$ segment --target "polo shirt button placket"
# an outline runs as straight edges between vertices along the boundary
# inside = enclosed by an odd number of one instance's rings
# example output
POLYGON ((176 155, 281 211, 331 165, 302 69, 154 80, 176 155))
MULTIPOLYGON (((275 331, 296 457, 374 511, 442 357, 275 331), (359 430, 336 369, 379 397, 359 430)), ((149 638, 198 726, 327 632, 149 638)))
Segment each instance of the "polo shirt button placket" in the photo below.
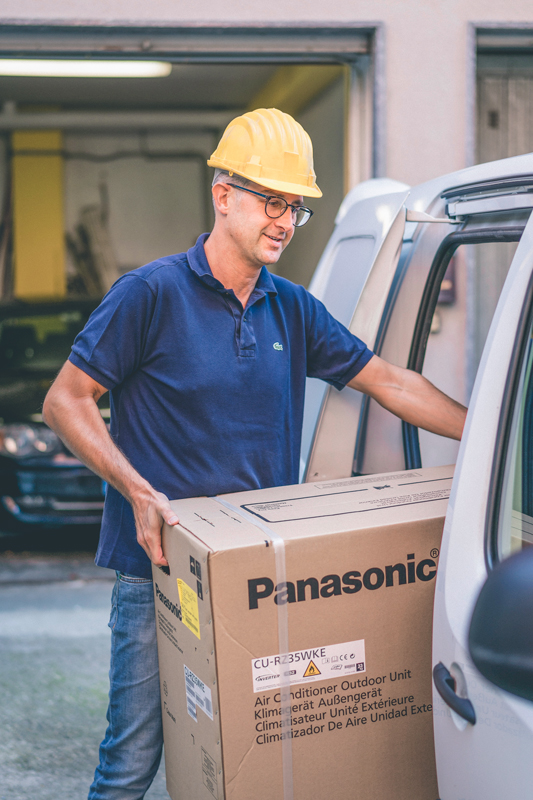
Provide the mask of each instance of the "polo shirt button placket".
POLYGON ((233 318, 235 327, 235 337, 237 348, 237 354, 240 355, 242 348, 241 344, 242 334, 242 316, 239 310, 233 301, 233 291, 225 289, 221 293, 222 296, 233 318))
POLYGON ((242 314, 240 320, 239 355, 240 357, 253 358, 255 357, 255 339, 250 322, 250 308, 248 307, 242 311, 242 314))

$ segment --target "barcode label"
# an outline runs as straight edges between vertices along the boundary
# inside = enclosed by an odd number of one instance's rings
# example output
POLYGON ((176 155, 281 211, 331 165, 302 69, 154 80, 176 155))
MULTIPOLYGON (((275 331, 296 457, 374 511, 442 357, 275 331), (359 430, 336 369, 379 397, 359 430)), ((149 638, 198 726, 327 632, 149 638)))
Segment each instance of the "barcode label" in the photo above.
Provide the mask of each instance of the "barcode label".
POLYGON ((187 708, 189 715, 197 722, 197 718, 196 707, 201 708, 208 717, 213 721, 212 700, 211 691, 200 678, 193 673, 186 665, 184 665, 187 708))

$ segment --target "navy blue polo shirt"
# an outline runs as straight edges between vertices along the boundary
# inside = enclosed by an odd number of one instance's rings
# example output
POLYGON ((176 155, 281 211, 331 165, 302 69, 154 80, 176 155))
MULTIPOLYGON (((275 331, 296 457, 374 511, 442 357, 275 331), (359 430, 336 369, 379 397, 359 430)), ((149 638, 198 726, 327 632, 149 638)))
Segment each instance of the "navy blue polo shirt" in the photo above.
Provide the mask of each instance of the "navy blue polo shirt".
MULTIPOLYGON (((205 233, 188 252, 165 257, 124 275, 114 284, 73 344, 70 361, 111 392, 111 436, 133 466, 152 485, 171 499, 224 493, 297 483, 306 375, 326 380, 340 391, 372 358, 372 352, 328 313, 324 306, 301 286, 269 273, 264 266, 244 311, 239 300, 213 276, 204 252, 205 233)), ((114 488, 108 487, 96 563, 146 578, 152 576, 149 558, 137 543, 132 507, 114 488)))

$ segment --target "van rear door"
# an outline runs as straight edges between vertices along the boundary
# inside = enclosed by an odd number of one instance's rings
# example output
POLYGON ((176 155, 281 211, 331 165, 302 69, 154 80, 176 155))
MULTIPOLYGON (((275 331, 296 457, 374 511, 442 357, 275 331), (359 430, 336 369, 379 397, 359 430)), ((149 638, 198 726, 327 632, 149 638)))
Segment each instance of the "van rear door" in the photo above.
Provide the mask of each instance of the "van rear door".
MULTIPOLYGON (((324 303, 332 315, 363 340, 370 348, 374 346, 400 254, 405 225, 405 201, 409 193, 407 186, 391 181, 378 181, 380 190, 402 187, 400 191, 376 196, 350 203, 350 194, 338 213, 342 218, 338 223, 318 266, 309 289, 320 300, 324 303)), ((303 479, 309 481, 351 476, 354 452, 362 403, 360 394, 352 391, 341 392, 315 379, 307 379, 302 445, 303 479)))
MULTIPOLYGON (((433 629, 434 719, 439 795, 443 800, 500 800, 505 797, 521 800, 531 799, 533 782, 533 704, 491 684, 475 668, 468 647, 469 624, 480 589, 494 566, 518 550, 533 547, 533 220, 531 216, 519 243, 490 328, 479 368, 460 451, 444 531, 437 578, 433 629)), ((524 631, 531 628, 531 619, 523 619, 524 631)), ((502 663, 509 654, 500 652, 502 663)))
MULTIPOLYGON (((467 406, 481 354, 497 301, 533 204, 531 157, 523 156, 478 166, 434 180, 408 191, 385 194, 355 203, 337 226, 310 287, 327 308, 386 361, 421 372, 439 388, 467 406)), ((324 480, 455 463, 459 443, 409 426, 382 408, 377 402, 350 390, 340 392, 317 381, 308 381, 302 453, 304 481, 324 480)))

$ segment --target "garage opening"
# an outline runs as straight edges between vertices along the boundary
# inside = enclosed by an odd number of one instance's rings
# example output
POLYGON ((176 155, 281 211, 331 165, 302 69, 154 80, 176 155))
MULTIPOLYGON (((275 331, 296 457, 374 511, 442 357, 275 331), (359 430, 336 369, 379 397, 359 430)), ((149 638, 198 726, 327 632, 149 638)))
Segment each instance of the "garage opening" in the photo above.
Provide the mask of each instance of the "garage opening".
POLYGON ((138 42, 131 30, 101 34, 61 31, 49 32, 29 51, 27 29, 8 39, 0 30, 0 58, 25 56, 44 50, 49 59, 73 57, 100 61, 115 49, 114 58, 131 59, 135 43, 145 62, 161 60, 169 67, 169 75, 149 78, 0 76, 0 169, 1 195, 0 282, 2 302, 100 297, 121 274, 159 257, 188 249, 200 234, 211 226, 213 217, 210 192, 211 171, 205 163, 231 118, 252 108, 275 106, 293 115, 309 133, 314 143, 316 173, 325 199, 309 203, 315 212, 311 225, 299 232, 277 266, 278 273, 306 286, 332 230, 336 213, 346 191, 358 181, 372 176, 372 96, 370 66, 370 33, 360 31, 329 35, 298 31, 298 35, 254 33, 248 35, 170 32, 139 32, 138 42))
MULTIPOLYGON (((40 412, 44 395, 68 354, 72 341, 103 294, 119 276, 156 258, 188 249, 213 222, 210 186, 213 173, 206 164, 229 120, 249 109, 274 106, 293 115, 306 129, 314 142, 315 168, 325 198, 309 203, 315 212, 311 223, 297 232, 276 272, 306 286, 333 229, 336 213, 345 193, 359 181, 371 177, 377 168, 372 61, 373 31, 348 26, 338 30, 310 29, 93 29, 25 26, 0 27, 0 456, 10 469, 1 474, 0 509, 12 520, 35 523, 96 522, 103 506, 102 482, 83 468, 74 481, 57 480, 61 469, 76 462, 53 433, 44 427, 40 412), (164 64, 163 74, 156 77, 85 77, 49 75, 52 63, 127 65, 136 61, 145 65, 164 64), (44 61, 46 75, 36 75, 36 59, 44 61), (41 479, 45 473, 56 481, 45 485, 41 479), (4 60, 14 60, 10 75, 4 60), (35 475, 25 468, 35 462, 35 475)), ((110 416, 107 394, 100 401, 103 418, 110 416)))

